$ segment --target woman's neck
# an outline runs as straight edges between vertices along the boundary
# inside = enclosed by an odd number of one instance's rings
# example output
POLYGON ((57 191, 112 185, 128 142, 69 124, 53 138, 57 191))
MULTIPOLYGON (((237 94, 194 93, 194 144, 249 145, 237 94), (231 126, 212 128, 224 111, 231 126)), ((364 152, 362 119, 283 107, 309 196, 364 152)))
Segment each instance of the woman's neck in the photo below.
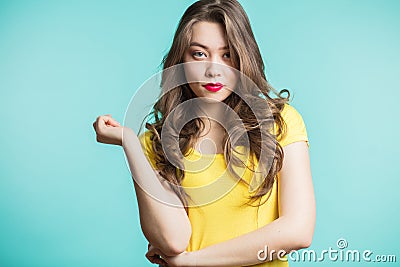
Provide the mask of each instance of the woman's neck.
POLYGON ((228 116, 226 115, 227 111, 226 104, 223 103, 205 99, 201 100, 199 98, 199 101, 195 101, 196 108, 193 110, 196 110, 196 117, 200 118, 204 124, 204 128, 200 135, 200 136, 196 143, 195 148, 198 151, 204 154, 218 154, 223 153, 223 149, 224 145, 223 143, 224 137, 226 132, 223 126, 228 116))
POLYGON ((203 119, 202 120, 204 123, 204 130, 200 134, 200 136, 197 141, 195 147, 196 150, 204 154, 218 154, 223 153, 224 142, 224 137, 226 132, 224 128, 217 122, 213 120, 203 119))

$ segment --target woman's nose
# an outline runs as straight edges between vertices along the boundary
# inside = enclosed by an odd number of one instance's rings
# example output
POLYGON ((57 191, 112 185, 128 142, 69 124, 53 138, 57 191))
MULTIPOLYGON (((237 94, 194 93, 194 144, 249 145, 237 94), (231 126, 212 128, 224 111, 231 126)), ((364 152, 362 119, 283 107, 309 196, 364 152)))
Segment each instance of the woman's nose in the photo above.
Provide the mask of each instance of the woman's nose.
POLYGON ((205 76, 209 78, 220 76, 222 75, 222 65, 218 63, 215 61, 214 61, 207 62, 205 76))

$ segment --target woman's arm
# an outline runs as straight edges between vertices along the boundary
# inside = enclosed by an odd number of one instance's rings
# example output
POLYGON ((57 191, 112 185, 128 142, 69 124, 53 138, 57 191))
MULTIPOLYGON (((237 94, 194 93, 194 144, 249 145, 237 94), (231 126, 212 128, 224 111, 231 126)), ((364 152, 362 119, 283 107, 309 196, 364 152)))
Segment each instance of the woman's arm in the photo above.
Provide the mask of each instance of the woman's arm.
POLYGON ((163 253, 171 255, 176 255, 183 252, 187 248, 191 233, 191 225, 182 203, 178 197, 166 181, 153 169, 142 151, 140 141, 134 132, 130 129, 124 131, 123 146, 129 165, 134 182, 135 189, 137 197, 139 209, 141 226, 144 234, 149 242, 154 246, 160 249, 163 253))
MULTIPOLYGON (((227 266, 250 265, 261 263, 259 259, 265 257, 267 261, 271 260, 270 255, 265 256, 260 250, 264 250, 267 245, 269 255, 273 249, 276 252, 271 256, 275 259, 279 250, 283 250, 288 253, 292 250, 296 250, 310 246, 314 230, 315 220, 315 203, 310 166, 308 148, 306 142, 295 142, 283 148, 285 155, 282 169, 280 173, 279 197, 280 207, 280 217, 267 225, 251 232, 227 241, 213 245, 197 251, 187 253, 183 253, 175 257, 164 257, 170 266, 227 266)), ((284 254, 279 255, 281 258, 284 254)))
POLYGON ((149 242, 154 246, 158 248, 165 254, 171 256, 179 254, 186 250, 191 234, 191 225, 182 203, 174 191, 170 188, 168 183, 154 171, 143 152, 141 146, 140 142, 133 130, 122 126, 109 115, 104 116, 99 116, 93 125, 97 134, 97 141, 102 143, 122 145, 125 153, 134 182, 135 189, 138 202, 142 231, 149 242))

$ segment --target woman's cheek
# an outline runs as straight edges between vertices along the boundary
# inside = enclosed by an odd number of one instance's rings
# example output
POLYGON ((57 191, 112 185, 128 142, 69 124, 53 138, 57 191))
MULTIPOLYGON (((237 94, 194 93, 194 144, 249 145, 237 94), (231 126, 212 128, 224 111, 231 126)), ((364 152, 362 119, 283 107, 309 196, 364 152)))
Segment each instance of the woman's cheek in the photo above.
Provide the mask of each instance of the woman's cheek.
POLYGON ((234 70, 235 71, 230 71, 229 74, 228 78, 229 82, 229 84, 228 85, 231 90, 234 91, 237 85, 238 81, 238 76, 239 78, 238 71, 234 70))
POLYGON ((184 67, 186 78, 188 82, 199 82, 203 81, 202 79, 204 71, 201 65, 203 64, 190 63, 186 63, 184 67))

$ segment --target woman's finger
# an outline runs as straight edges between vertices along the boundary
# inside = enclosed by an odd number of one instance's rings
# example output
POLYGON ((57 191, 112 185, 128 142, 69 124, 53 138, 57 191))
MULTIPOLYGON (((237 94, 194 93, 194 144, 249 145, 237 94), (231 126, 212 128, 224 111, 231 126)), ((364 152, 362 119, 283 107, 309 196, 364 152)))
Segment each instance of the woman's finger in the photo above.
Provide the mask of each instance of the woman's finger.
POLYGON ((112 118, 108 118, 107 122, 106 120, 107 125, 111 125, 112 126, 117 127, 121 126, 120 123, 112 118))
POLYGON ((105 123, 105 117, 103 116, 98 116, 94 124, 95 124, 95 127, 97 130, 102 128, 103 125, 104 127, 105 123))
POLYGON ((99 117, 99 121, 102 122, 104 122, 104 125, 110 125, 116 127, 122 126, 120 124, 120 123, 113 118, 112 117, 110 114, 106 114, 104 115, 99 117))
POLYGON ((166 265, 167 263, 157 254, 155 249, 150 249, 145 255, 148 260, 152 263, 155 264, 159 264, 166 265))
POLYGON ((158 257, 160 256, 146 256, 146 257, 151 263, 156 264, 167 265, 167 263, 162 259, 158 257))

